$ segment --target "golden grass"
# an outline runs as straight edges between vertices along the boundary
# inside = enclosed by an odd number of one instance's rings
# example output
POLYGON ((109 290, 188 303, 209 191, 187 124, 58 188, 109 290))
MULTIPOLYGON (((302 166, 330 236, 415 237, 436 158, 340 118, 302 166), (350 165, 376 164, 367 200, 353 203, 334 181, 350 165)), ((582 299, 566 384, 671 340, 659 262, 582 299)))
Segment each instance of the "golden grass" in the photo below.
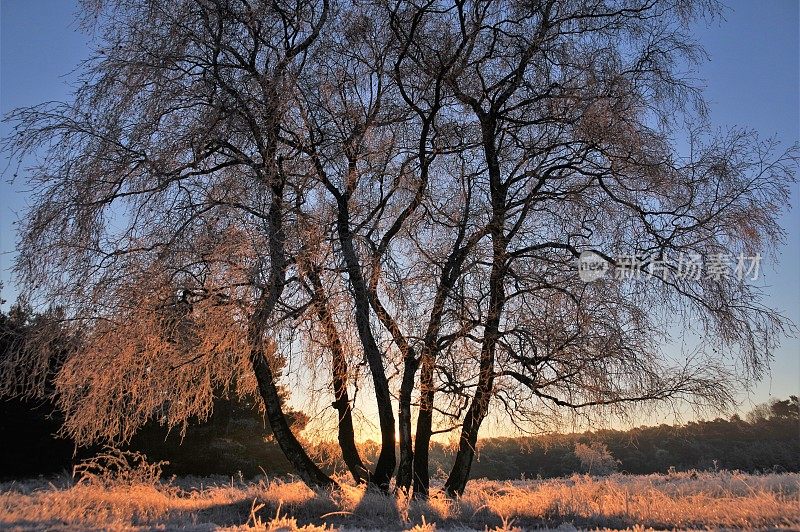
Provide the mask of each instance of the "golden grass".
POLYGON ((430 501, 414 501, 405 497, 391 498, 347 484, 338 492, 314 492, 298 482, 274 479, 249 482, 217 479, 181 478, 166 483, 103 485, 92 483, 73 483, 66 477, 49 482, 42 480, 0 483, 0 529, 136 530, 173 529, 202 531, 222 529, 233 530, 413 530, 419 532, 439 530, 524 530, 532 528, 573 529, 800 529, 800 473, 753 475, 725 471, 717 473, 682 473, 667 475, 592 477, 584 476, 536 481, 472 481, 462 499, 452 501, 436 489, 430 501))

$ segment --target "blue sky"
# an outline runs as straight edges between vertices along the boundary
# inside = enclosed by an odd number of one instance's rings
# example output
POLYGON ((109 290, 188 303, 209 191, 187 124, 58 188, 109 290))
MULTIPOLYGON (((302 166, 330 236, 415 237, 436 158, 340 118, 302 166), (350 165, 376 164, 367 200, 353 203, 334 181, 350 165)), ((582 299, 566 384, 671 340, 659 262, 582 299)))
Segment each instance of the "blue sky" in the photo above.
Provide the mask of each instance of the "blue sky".
MULTIPOLYGON (((706 96, 711 105, 711 123, 718 126, 748 126, 765 136, 775 136, 787 146, 800 138, 800 35, 799 1, 795 0, 769 0, 761 2, 737 0, 727 2, 726 20, 696 24, 695 33, 711 58, 700 66, 698 76, 705 80, 706 96)), ((72 1, 38 0, 3 0, 0 4, 0 112, 5 113, 16 107, 69 98, 71 73, 81 60, 90 54, 89 37, 80 31, 74 19, 77 8, 72 1)), ((777 263, 764 265, 763 274, 769 304, 780 309, 800 326, 800 198, 795 184, 792 201, 793 210, 783 217, 783 225, 788 231, 787 245, 780 249, 777 263)), ((751 394, 742 396, 744 411, 752 404, 800 392, 800 339, 787 339, 776 355, 770 376, 756 386, 751 394)), ((8 270, 12 262, 15 236, 13 222, 24 208, 26 199, 23 182, 9 183, 10 172, 5 172, 0 183, 0 279, 5 285, 1 294, 7 299, 14 299, 14 291, 8 270)), ((7 125, 0 125, 0 136, 8 132, 7 125)))
MULTIPOLYGON (((759 1, 738 0, 727 2, 726 20, 712 23, 707 27, 697 24, 696 34, 711 58, 700 67, 699 74, 705 81, 707 99, 711 103, 710 116, 712 123, 721 126, 748 126, 765 136, 775 136, 787 146, 800 140, 800 3, 796 0, 773 0, 759 1)), ((788 233, 786 245, 778 253, 778 262, 767 266, 763 273, 769 305, 778 308, 800 326, 800 197, 798 183, 794 184, 791 210, 781 221, 788 233)), ((771 397, 783 397, 800 392, 800 340, 793 338, 786 340, 776 355, 770 376, 758 385, 750 396, 743 396, 745 411, 751 402, 762 402, 771 397)))

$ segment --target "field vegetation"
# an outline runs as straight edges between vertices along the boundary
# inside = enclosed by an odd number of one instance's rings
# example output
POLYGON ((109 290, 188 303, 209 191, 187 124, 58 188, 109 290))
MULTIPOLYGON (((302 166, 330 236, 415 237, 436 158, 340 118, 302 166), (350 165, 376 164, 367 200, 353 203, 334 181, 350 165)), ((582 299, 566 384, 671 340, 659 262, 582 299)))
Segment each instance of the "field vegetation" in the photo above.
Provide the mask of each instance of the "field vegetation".
POLYGON ((438 481, 428 501, 389 497, 378 492, 343 482, 340 491, 313 490, 297 480, 260 478, 253 481, 220 477, 180 477, 165 481, 154 481, 152 464, 138 474, 115 475, 89 474, 76 481, 69 477, 0 483, 0 528, 20 529, 125 530, 179 529, 188 530, 431 530, 624 529, 796 529, 800 526, 800 473, 752 475, 734 471, 673 473, 635 476, 618 474, 602 477, 583 475, 544 480, 492 481, 483 479, 469 484, 463 497, 452 499, 445 496, 438 481))

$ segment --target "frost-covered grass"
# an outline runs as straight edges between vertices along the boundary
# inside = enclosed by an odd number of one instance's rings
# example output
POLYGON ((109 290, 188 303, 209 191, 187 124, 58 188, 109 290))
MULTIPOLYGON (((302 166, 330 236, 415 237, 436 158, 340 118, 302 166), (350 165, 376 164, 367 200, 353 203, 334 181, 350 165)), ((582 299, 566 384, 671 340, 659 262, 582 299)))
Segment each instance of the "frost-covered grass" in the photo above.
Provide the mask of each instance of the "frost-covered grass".
POLYGON ((606 528, 613 529, 800 529, 800 473, 753 475, 727 471, 638 476, 615 475, 602 478, 584 476, 536 481, 471 481, 463 498, 451 501, 436 489, 429 502, 387 497, 345 484, 340 492, 315 492, 296 481, 274 479, 249 482, 217 478, 177 478, 170 482, 74 483, 68 478, 0 483, 0 528, 4 529, 135 530, 170 529, 195 530, 332 530, 491 530, 545 528, 565 530, 606 528))

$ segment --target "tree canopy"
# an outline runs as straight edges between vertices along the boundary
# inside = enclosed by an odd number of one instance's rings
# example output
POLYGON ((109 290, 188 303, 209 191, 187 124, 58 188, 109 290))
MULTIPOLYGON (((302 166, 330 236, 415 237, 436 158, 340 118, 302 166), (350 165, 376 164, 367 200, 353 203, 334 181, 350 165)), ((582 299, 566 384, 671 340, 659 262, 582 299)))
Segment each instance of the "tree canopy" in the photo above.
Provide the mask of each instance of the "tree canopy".
MULTIPOLYGON (((718 407, 729 404, 734 381, 761 376, 788 322, 765 304, 757 286, 714 268, 711 261, 764 254, 784 237, 777 218, 787 206, 798 153, 744 130, 712 132, 705 122, 705 104, 687 66, 703 55, 688 32, 691 21, 718 13, 717 3, 682 0, 394 1, 87 0, 84 23, 96 34, 97 53, 81 66, 82 80, 71 101, 15 110, 8 117, 16 129, 2 144, 10 157, 36 156, 25 176, 35 192, 19 240, 16 274, 33 302, 59 301, 67 321, 84 324, 80 347, 70 352, 53 379, 55 396, 66 417, 64 430, 78 441, 128 440, 155 415, 171 428, 210 414, 217 396, 231 394, 258 400, 283 451, 306 483, 333 486, 290 428, 281 396, 282 373, 323 376, 331 384, 319 393, 352 477, 388 490, 395 475, 395 486, 426 496, 429 485, 428 451, 433 433, 454 430, 461 435, 446 490, 462 494, 472 465, 479 429, 490 411, 505 411, 514 425, 527 430, 561 411, 596 408, 623 410, 641 402, 679 400, 718 407), (369 393, 382 439, 373 471, 367 470, 354 442, 354 395, 369 393), (663 348, 675 323, 699 336, 697 348, 683 357, 671 357, 663 348), (584 282, 575 262, 589 252, 603 260, 617 275, 584 282), (673 259, 706 258, 696 275, 687 275, 673 259)), ((3 369, 5 391, 14 390, 22 368, 40 368, 40 360, 29 354, 3 369)))

